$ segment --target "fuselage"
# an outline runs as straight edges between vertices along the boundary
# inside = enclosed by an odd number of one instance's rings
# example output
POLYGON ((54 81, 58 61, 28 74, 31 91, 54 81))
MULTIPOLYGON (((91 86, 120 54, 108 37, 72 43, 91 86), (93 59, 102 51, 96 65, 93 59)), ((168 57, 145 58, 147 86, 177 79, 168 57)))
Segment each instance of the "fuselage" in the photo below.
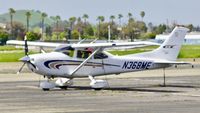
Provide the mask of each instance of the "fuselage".
POLYGON ((117 74, 129 72, 130 72, 153 69, 165 67, 167 67, 171 65, 156 64, 153 59, 147 59, 137 58, 125 56, 119 56, 107 55, 107 57, 103 58, 92 58, 83 66, 76 72, 75 72, 72 77, 71 73, 86 59, 71 57, 61 52, 50 52, 52 53, 48 53, 40 54, 30 55, 30 62, 32 63, 28 63, 28 65, 29 69, 38 74, 47 76, 52 77, 62 77, 69 78, 84 77, 88 77, 88 75, 97 76, 105 75, 110 74, 117 74))
MULTIPOLYGON (((188 29, 177 25, 165 41, 156 49, 149 52, 145 52, 141 53, 128 55, 124 56, 115 56, 105 52, 104 49, 110 49, 114 47, 132 46, 137 47, 141 47, 141 45, 150 45, 153 43, 136 42, 132 43, 96 43, 82 44, 81 42, 77 44, 62 44, 50 43, 38 42, 16 41, 10 41, 9 45, 10 44, 25 45, 25 57, 21 58, 20 60, 28 64, 29 69, 38 74, 51 77, 64 77, 69 78, 78 77, 97 76, 111 74, 117 74, 121 73, 138 71, 168 67, 174 64, 186 64, 182 63, 176 62, 176 60, 188 29), (28 55, 28 45, 36 46, 41 47, 56 47, 53 52, 40 54, 28 55)), ((23 67, 19 70, 20 72, 23 67)))

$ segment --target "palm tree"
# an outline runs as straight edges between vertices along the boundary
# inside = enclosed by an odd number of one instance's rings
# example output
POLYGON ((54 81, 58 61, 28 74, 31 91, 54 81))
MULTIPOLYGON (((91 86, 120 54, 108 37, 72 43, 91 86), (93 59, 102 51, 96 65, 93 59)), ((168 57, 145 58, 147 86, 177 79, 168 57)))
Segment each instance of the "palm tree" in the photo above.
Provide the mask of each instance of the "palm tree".
POLYGON ((90 17, 86 14, 85 13, 82 17, 84 20, 85 25, 86 24, 86 20, 90 17))
POLYGON ((29 20, 31 16, 31 14, 28 10, 25 14, 26 15, 27 25, 27 30, 25 31, 29 32, 29 20))
POLYGON ((104 16, 101 16, 101 22, 104 22, 105 20, 104 16))
POLYGON ((101 21, 102 23, 105 19, 104 16, 98 16, 97 19, 98 22, 99 20, 99 25, 98 34, 98 38, 100 38, 100 27, 101 21))
POLYGON ((69 18, 70 26, 71 30, 72 30, 74 25, 76 21, 76 17, 71 17, 69 18))
POLYGON ((55 18, 56 22, 56 26, 58 27, 58 24, 60 20, 61 19, 59 15, 58 14, 55 18))
POLYGON ((105 20, 104 16, 98 16, 97 19, 99 22, 99 23, 105 21, 105 20))
POLYGON ((59 15, 58 15, 55 17, 56 21, 56 28, 57 34, 56 32, 57 36, 57 41, 58 39, 58 24, 60 20, 61 19, 59 15))
POLYGON ((42 23, 42 39, 43 41, 43 37, 44 27, 44 21, 47 16, 47 14, 43 12, 41 15, 42 23))
MULTIPOLYGON (((77 24, 81 24, 82 22, 81 17, 79 17, 76 19, 77 23, 77 24)), ((77 25, 80 26, 82 25, 77 25)))
POLYGON ((129 21, 132 17, 132 13, 129 12, 128 15, 129 21))
POLYGON ((122 33, 121 22, 121 18, 124 16, 122 14, 118 14, 119 24, 120 30, 118 31, 120 31, 118 35, 118 37, 122 38, 121 37, 122 33))
POLYGON ((116 16, 112 15, 111 14, 110 19, 113 25, 114 21, 115 17, 116 16))
POLYGON ((115 16, 113 15, 110 16, 111 24, 109 28, 110 28, 111 35, 113 32, 113 27, 115 16))
POLYGON ((145 15, 145 12, 143 11, 141 11, 140 15, 142 19, 142 22, 145 15))
POLYGON ((16 12, 13 8, 9 8, 10 20, 11 29, 12 39, 13 37, 13 16, 16 12))
POLYGON ((122 14, 118 14, 119 24, 121 27, 121 18, 124 16, 122 14))
POLYGON ((70 39, 74 37, 71 37, 71 32, 73 29, 74 24, 76 21, 76 17, 70 17, 69 19, 70 27, 68 32, 69 36, 69 40, 70 39))

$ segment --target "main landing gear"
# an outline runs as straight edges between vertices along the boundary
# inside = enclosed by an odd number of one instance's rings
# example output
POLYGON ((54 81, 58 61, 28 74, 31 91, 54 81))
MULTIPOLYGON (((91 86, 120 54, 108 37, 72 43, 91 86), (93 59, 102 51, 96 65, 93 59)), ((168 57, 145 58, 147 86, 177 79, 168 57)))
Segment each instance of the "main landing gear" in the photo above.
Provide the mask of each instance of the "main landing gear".
MULTIPOLYGON (((55 83, 53 81, 52 83, 52 78, 48 78, 47 80, 40 83, 40 88, 41 88, 45 91, 47 91, 51 89, 55 89, 53 88, 58 87, 62 89, 67 89, 68 87, 73 85, 73 81, 72 79, 64 78, 58 78, 55 83)), ((93 88, 95 90, 100 90, 104 88, 109 87, 109 85, 107 81, 105 80, 95 80, 93 76, 90 75, 88 76, 91 81, 90 84, 91 88, 93 88)))
POLYGON ((58 87, 62 89, 67 89, 69 85, 70 86, 73 85, 73 80, 72 79, 62 78, 58 78, 55 83, 53 82, 52 82, 51 78, 48 78, 47 80, 40 83, 40 88, 41 88, 45 91, 47 91, 56 87, 58 87))
POLYGON ((73 85, 73 80, 72 79, 64 78, 61 78, 57 79, 56 83, 55 81, 56 86, 62 89, 67 89, 68 87, 73 85))
POLYGON ((90 75, 88 76, 91 81, 90 84, 91 88, 95 89, 96 90, 100 90, 109 86, 108 82, 105 80, 95 80, 93 76, 90 75))

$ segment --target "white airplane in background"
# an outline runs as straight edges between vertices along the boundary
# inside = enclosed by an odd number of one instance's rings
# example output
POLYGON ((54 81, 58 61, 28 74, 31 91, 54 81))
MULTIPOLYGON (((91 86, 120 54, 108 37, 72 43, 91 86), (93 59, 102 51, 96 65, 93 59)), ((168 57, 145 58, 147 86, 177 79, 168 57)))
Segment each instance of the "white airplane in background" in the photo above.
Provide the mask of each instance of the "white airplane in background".
POLYGON ((7 41, 7 44, 18 45, 25 45, 25 54, 26 56, 20 59, 24 63, 22 67, 20 68, 19 72, 21 71, 24 65, 27 64, 28 68, 33 72, 44 76, 48 78, 47 81, 40 82, 40 87, 44 90, 48 90, 53 88, 57 86, 61 88, 66 88, 72 85, 74 78, 88 77, 91 81, 90 86, 95 89, 99 89, 107 87, 108 83, 104 80, 95 80, 94 76, 99 76, 113 74, 118 74, 128 72, 142 71, 145 70, 163 68, 171 66, 174 64, 186 64, 183 62, 176 62, 176 60, 185 36, 188 30, 187 28, 181 27, 176 27, 165 41, 161 46, 152 51, 137 54, 133 54, 121 56, 116 56, 109 53, 104 50, 108 48, 123 46, 136 46, 147 45, 155 45, 155 43, 145 42, 116 43, 99 43, 81 44, 83 43, 75 44, 69 44, 71 45, 63 44, 56 44, 41 42, 32 42, 22 41, 15 41, 13 40, 7 41), (43 47, 56 47, 55 51, 48 53, 42 53, 38 54, 28 55, 28 45, 43 47), (52 79, 58 77, 58 80, 54 83, 50 81, 52 79))

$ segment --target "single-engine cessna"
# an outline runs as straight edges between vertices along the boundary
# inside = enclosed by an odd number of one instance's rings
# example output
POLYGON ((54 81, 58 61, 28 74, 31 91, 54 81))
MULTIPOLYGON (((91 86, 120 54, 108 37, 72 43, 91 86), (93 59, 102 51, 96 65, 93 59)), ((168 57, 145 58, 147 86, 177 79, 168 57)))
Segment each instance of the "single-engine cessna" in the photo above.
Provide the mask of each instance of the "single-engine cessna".
POLYGON ((180 26, 175 28, 166 40, 156 49, 152 51, 137 54, 133 54, 121 56, 116 56, 109 53, 104 49, 115 47, 126 46, 135 46, 135 47, 143 45, 153 45, 156 43, 146 42, 140 42, 118 43, 92 43, 86 44, 82 43, 74 44, 61 44, 55 43, 35 42, 31 42, 26 40, 22 41, 11 40, 7 41, 7 44, 18 45, 25 45, 25 56, 20 59, 24 63, 20 69, 19 72, 21 71, 25 64, 27 64, 28 68, 33 72, 44 76, 48 78, 47 80, 40 83, 40 87, 44 90, 48 90, 53 88, 57 86, 61 88, 65 88, 69 86, 73 85, 73 78, 88 77, 91 81, 90 86, 95 89, 99 89, 107 87, 108 85, 107 81, 103 80, 97 80, 93 77, 112 74, 116 74, 154 69, 163 68, 171 66, 175 64, 186 64, 183 62, 177 62, 176 60, 185 36, 188 30, 187 28, 181 27, 180 26), (28 55, 28 45, 34 46, 45 47, 55 47, 55 50, 53 52, 47 53, 44 52, 39 54, 28 55), (53 78, 58 78, 56 82, 49 81, 53 78))

